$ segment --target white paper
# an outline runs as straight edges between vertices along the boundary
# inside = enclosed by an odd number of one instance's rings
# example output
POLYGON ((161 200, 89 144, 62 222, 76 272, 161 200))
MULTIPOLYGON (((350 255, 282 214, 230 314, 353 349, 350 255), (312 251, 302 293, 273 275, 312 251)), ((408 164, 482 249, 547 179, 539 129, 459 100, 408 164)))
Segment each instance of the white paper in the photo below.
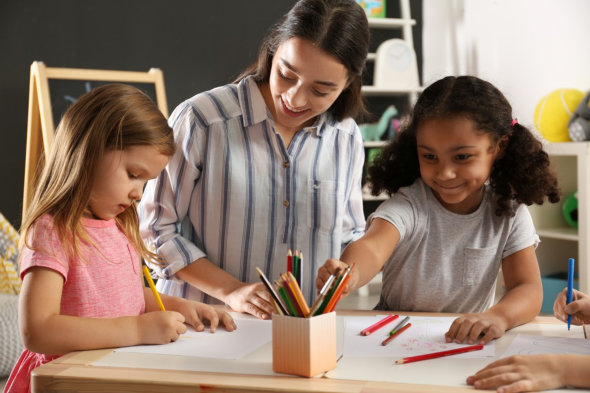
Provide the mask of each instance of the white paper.
POLYGON ((214 333, 210 333, 207 328, 201 332, 197 332, 189 326, 187 332, 179 337, 177 341, 161 345, 146 345, 118 348, 114 352, 126 352, 169 355, 226 359, 238 359, 266 344, 272 340, 272 322, 268 320, 263 320, 247 318, 239 318, 233 317, 238 329, 228 333, 221 325, 214 333))
MULTIPOLYGON (((412 325, 384 347, 380 344, 388 337, 390 331, 406 316, 400 314, 398 318, 368 336, 364 336, 360 334, 362 330, 382 319, 385 315, 370 317, 345 317, 343 357, 406 357, 453 349, 468 346, 469 344, 446 343, 444 335, 456 317, 437 317, 433 316, 425 317, 411 316, 408 322, 412 325)), ((478 358, 491 357, 495 355, 495 342, 491 341, 480 350, 452 356, 459 358, 478 358)))
POLYGON ((584 338, 562 337, 555 337, 518 334, 513 340, 501 357, 507 357, 512 355, 541 354, 579 354, 590 355, 590 341, 584 338))

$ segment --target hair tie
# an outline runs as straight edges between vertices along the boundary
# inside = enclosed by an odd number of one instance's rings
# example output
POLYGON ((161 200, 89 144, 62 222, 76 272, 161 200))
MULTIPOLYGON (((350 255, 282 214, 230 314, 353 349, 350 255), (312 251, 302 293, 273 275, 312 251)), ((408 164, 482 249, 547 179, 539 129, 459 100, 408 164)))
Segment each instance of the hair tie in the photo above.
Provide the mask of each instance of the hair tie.
POLYGON ((515 119, 512 119, 511 124, 512 127, 514 127, 514 125, 518 123, 518 122, 517 118, 513 118, 515 119))

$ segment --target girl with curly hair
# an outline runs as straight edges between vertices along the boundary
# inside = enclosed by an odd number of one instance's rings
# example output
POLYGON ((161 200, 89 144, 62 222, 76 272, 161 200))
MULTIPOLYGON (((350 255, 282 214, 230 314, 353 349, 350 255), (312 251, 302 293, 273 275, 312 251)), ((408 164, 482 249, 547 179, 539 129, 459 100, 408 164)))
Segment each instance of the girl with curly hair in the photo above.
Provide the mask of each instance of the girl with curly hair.
POLYGON ((366 234, 345 249, 340 260, 330 259, 319 269, 316 285, 320 289, 329 275, 355 262, 346 291, 351 291, 368 283, 379 271, 383 271, 383 285, 377 309, 384 310, 462 313, 452 324, 446 335, 447 342, 486 343, 503 335, 506 330, 532 320, 540 311, 542 300, 542 286, 535 248, 539 241, 527 205, 543 203, 546 197, 553 204, 561 198, 556 178, 550 169, 548 155, 533 133, 513 119, 511 106, 501 92, 490 83, 472 76, 448 76, 432 84, 419 97, 405 130, 385 148, 369 170, 372 192, 376 195, 384 191, 391 196, 368 218, 366 234), (493 306, 496 278, 501 267, 507 290, 501 300, 493 306))

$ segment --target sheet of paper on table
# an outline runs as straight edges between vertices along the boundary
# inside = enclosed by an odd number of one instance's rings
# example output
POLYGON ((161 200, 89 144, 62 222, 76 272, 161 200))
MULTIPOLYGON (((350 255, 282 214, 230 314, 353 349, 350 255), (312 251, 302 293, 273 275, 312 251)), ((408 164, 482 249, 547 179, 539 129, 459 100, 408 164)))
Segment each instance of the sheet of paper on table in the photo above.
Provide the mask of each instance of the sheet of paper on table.
MULTIPOLYGON (((381 342, 389 336, 389 332, 406 316, 399 313, 399 317, 384 327, 366 337, 359 334, 362 330, 382 319, 386 315, 380 315, 372 317, 345 317, 343 357, 394 357, 399 358, 447 350, 467 346, 467 344, 446 343, 444 335, 448 330, 455 317, 424 317, 412 316, 409 321, 412 325, 387 345, 382 347, 381 342)), ((493 341, 484 346, 483 350, 469 352, 452 356, 459 358, 478 358, 493 357, 495 353, 495 342, 493 341)))
POLYGON ((232 332, 228 332, 220 325, 212 335, 209 331, 207 326, 203 332, 196 332, 192 327, 188 327, 187 333, 181 335, 177 341, 161 345, 146 345, 118 348, 114 352, 124 352, 198 357, 224 359, 238 359, 270 342, 272 338, 272 321, 238 317, 232 313, 238 329, 232 332))
POLYGON ((590 355, 590 341, 584 338, 568 337, 556 337, 520 334, 513 339, 513 340, 506 350, 501 356, 506 357, 513 355, 540 354, 579 354, 590 355))

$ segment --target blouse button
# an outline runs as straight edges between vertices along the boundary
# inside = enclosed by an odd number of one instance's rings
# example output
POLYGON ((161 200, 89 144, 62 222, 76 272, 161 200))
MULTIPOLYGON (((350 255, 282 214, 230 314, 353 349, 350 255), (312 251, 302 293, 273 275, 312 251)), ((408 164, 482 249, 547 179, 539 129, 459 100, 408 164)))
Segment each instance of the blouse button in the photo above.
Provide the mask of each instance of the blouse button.
POLYGON ((289 201, 288 200, 284 200, 283 205, 286 207, 290 206, 289 205, 289 201))

